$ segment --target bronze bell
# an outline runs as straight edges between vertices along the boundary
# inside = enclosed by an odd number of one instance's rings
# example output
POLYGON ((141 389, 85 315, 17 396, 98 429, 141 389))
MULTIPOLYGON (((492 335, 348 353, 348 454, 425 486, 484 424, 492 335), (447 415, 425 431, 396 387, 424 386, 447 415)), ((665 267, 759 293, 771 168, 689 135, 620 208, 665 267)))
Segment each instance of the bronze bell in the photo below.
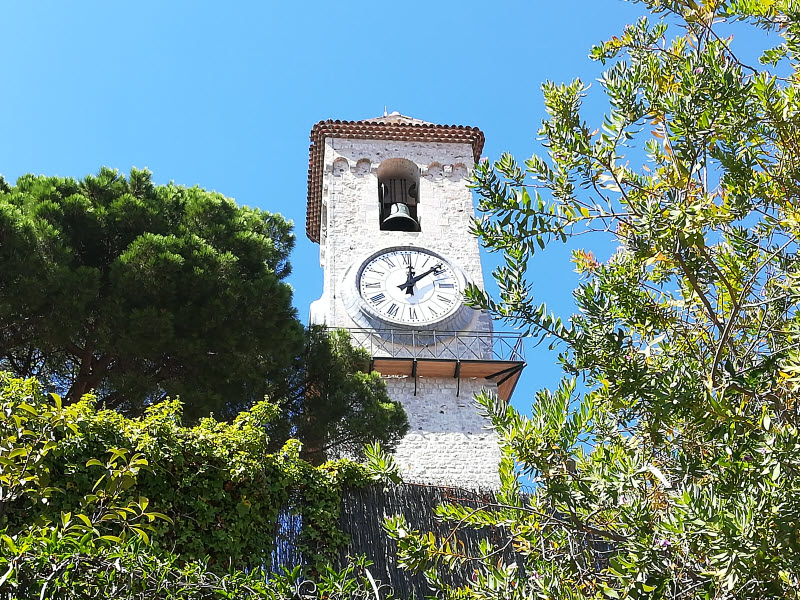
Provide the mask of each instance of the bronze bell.
POLYGON ((419 232, 419 224, 410 214, 409 205, 398 202, 391 204, 389 214, 383 221, 381 229, 390 231, 419 232))

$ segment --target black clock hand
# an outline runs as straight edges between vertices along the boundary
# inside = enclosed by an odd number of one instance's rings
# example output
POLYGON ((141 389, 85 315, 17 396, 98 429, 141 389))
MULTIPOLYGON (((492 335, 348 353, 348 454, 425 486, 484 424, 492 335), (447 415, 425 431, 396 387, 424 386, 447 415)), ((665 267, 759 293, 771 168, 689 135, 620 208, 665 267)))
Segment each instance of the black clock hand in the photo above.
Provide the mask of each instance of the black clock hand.
POLYGON ((440 262, 421 275, 417 276, 412 279, 412 283, 415 283, 432 273, 437 274, 443 268, 440 262))
POLYGON ((409 277, 405 283, 397 287, 401 289, 404 289, 408 295, 413 295, 414 291, 413 288, 416 283, 425 277, 432 273, 437 274, 443 268, 441 263, 438 263, 431 268, 427 271, 417 276, 411 276, 411 269, 410 272, 409 277))
POLYGON ((412 266, 408 264, 408 272, 407 279, 405 283, 398 286, 399 289, 404 289, 408 295, 413 295, 413 288, 415 280, 414 277, 414 270, 412 266))

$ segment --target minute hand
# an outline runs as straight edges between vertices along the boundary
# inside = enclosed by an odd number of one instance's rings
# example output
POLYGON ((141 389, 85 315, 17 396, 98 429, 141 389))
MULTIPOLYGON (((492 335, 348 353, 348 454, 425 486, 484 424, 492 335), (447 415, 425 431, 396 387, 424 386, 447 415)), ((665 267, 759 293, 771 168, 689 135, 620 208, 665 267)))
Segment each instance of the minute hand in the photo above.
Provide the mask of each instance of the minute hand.
POLYGON ((432 273, 437 274, 442 268, 442 264, 435 265, 427 271, 419 275, 414 277, 411 281, 415 283, 428 275, 432 273))

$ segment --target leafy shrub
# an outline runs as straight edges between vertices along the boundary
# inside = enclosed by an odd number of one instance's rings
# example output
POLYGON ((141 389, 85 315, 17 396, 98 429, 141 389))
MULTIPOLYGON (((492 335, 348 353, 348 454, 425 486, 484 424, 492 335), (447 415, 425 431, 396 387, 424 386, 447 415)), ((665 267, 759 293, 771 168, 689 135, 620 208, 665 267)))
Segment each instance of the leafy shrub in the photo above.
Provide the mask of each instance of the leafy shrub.
POLYGON ((156 580, 177 589, 190 580, 201 595, 147 596, 177 598, 201 597, 215 586, 265 588, 262 567, 269 562, 280 508, 288 505, 302 518, 303 528, 298 545, 307 563, 318 573, 333 573, 328 564, 346 538, 337 528, 342 485, 362 485, 369 479, 364 468, 345 460, 314 467, 299 458, 299 443, 291 439, 278 454, 268 454, 264 424, 276 415, 276 408, 264 401, 227 424, 208 418, 192 429, 181 425, 181 404, 174 400, 151 407, 143 418, 128 419, 113 411, 95 411, 90 398, 64 408, 58 396, 45 394, 37 381, 0 377, 0 588, 37 589, 45 597, 44 581, 55 589, 84 590, 87 598, 99 590, 121 585, 131 599, 156 580))

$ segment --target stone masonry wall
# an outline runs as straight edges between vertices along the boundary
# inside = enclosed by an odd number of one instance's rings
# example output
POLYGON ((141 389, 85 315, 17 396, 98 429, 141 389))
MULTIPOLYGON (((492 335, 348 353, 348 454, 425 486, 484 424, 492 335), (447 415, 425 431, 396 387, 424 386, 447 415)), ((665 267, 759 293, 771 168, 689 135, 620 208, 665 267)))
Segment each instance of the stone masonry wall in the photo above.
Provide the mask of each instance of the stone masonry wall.
MULTIPOLYGON (((320 245, 320 261, 325 271, 323 297, 312 305, 311 321, 338 327, 361 327, 349 315, 342 301, 340 286, 348 269, 357 267, 369 254, 387 247, 404 245, 428 248, 449 259, 463 271, 467 279, 482 288, 483 280, 477 239, 468 233, 470 221, 474 214, 472 195, 466 184, 473 165, 472 148, 469 144, 333 139, 326 139, 323 185, 323 214, 320 245), (377 171, 380 163, 387 158, 403 158, 414 162, 420 171, 418 216, 421 224, 421 232, 380 231, 379 223, 378 180, 377 171)), ((477 313, 467 330, 491 331, 491 320, 485 315, 477 313)))
MULTIPOLYGON (((472 195, 466 184, 473 164, 473 150, 469 144, 335 139, 327 139, 324 158, 320 259, 325 272, 323 296, 312 304, 310 322, 345 328, 364 327, 350 316, 343 301, 342 287, 349 269, 356 269, 367 256, 379 250, 394 246, 416 246, 437 252, 461 269, 468 280, 483 288, 483 282, 478 241, 469 232, 470 219, 474 216, 472 195), (380 231, 377 168, 387 158, 401 158, 412 161, 419 170, 419 195, 418 214, 421 232, 380 231)), ((497 471, 500 455, 497 439, 474 405, 473 394, 482 388, 497 389, 494 384, 484 380, 462 379, 460 393, 456 397, 457 381, 453 379, 419 378, 415 396, 413 378, 385 378, 391 398, 403 402, 410 422, 409 434, 400 442, 395 455, 406 481, 477 488, 499 488, 497 471)), ((492 324, 489 316, 476 310, 465 331, 492 332, 492 324)))
POLYGON ((418 378, 416 397, 414 394, 414 381, 410 378, 385 378, 390 396, 404 405, 410 424, 409 432, 396 448, 395 457, 404 480, 411 482, 458 486, 473 489, 497 489, 499 485, 498 467, 501 456, 496 433, 487 428, 487 422, 478 412, 473 399, 474 394, 484 388, 495 391, 497 386, 484 380, 462 379, 459 397, 455 396, 457 383, 454 379, 418 378))

